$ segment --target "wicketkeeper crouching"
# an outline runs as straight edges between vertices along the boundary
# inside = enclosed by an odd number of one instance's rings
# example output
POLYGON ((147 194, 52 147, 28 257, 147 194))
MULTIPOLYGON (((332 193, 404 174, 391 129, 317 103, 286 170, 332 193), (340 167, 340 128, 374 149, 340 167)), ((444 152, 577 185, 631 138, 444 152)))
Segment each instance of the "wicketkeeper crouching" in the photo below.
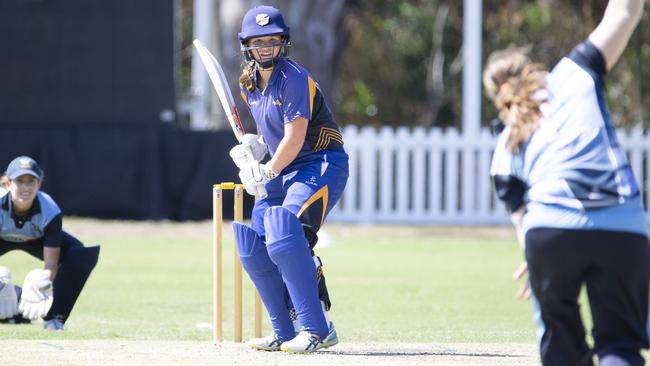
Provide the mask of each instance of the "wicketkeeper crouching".
POLYGON ((45 330, 64 330, 64 325, 86 281, 97 262, 99 254, 99 246, 86 247, 76 238, 62 230, 62 214, 60 208, 49 195, 39 190, 44 176, 43 171, 34 159, 26 156, 19 156, 10 163, 4 177, 3 188, 0 194, 0 256, 12 250, 22 250, 39 259, 44 261, 44 268, 31 270, 25 278, 22 288, 14 285, 11 272, 8 267, 0 266, 0 322, 9 323, 23 323, 42 318, 45 330))

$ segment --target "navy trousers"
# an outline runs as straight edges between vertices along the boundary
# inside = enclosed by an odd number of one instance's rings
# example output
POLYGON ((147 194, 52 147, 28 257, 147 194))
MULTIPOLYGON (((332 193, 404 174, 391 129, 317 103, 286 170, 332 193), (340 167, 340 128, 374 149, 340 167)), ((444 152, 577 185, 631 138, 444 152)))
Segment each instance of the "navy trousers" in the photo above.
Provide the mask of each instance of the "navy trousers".
POLYGON ((646 236, 632 233, 597 230, 577 230, 546 228, 536 228, 527 231, 525 253, 528 264, 531 288, 539 302, 544 329, 540 344, 540 354, 543 365, 570 365, 574 366, 593 365, 593 353, 598 356, 600 365, 645 365, 639 350, 649 347, 647 331, 650 271, 650 245, 646 236), (590 349, 585 340, 585 330, 580 317, 578 297, 585 284, 593 319, 594 350, 590 349))

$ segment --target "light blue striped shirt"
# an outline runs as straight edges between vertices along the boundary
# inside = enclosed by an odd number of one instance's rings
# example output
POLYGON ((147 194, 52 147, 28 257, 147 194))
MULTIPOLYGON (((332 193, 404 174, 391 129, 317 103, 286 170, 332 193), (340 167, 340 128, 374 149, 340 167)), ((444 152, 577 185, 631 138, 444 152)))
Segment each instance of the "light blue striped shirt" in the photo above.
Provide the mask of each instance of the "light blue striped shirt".
MULTIPOLYGON (((583 228, 630 231, 646 233, 646 219, 640 203, 639 189, 627 160, 625 153, 618 141, 605 103, 603 77, 605 70, 602 54, 588 41, 578 46, 558 63, 547 76, 544 93, 548 101, 541 106, 542 116, 538 128, 524 144, 518 153, 507 151, 506 144, 510 130, 507 126, 499 137, 492 163, 491 174, 495 179, 497 191, 505 185, 522 185, 523 200, 526 206, 525 228, 540 227, 583 228)), ((501 197, 512 201, 514 197, 501 197)))

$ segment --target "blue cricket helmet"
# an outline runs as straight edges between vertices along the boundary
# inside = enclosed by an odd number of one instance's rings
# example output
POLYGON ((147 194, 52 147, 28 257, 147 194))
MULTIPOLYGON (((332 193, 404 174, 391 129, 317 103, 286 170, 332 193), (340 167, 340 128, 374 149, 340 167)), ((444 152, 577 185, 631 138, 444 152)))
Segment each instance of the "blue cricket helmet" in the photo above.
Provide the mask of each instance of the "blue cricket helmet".
POLYGON ((270 6, 256 6, 248 11, 245 15, 242 21, 241 30, 239 33, 239 39, 242 44, 252 38, 264 36, 279 35, 283 36, 288 42, 290 38, 290 28, 286 25, 282 14, 277 8, 270 6))

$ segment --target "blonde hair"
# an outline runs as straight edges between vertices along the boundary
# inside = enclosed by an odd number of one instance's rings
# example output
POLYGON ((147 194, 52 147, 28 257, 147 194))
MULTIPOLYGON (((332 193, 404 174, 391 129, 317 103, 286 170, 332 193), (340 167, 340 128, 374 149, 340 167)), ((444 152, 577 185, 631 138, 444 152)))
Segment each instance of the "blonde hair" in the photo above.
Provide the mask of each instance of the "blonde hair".
POLYGON ((239 78, 239 82, 241 86, 247 90, 247 91, 252 93, 255 89, 254 76, 254 62, 246 62, 242 67, 242 72, 239 78))
POLYGON ((503 50, 493 52, 489 57, 483 73, 483 81, 487 94, 499 111, 499 117, 506 126, 510 126, 510 133, 508 137, 507 148, 511 151, 518 151, 522 143, 526 141, 538 127, 539 119, 541 115, 540 106, 546 100, 534 94, 545 87, 545 77, 548 71, 544 65, 532 62, 528 56, 528 49, 524 48, 510 47, 503 50))

